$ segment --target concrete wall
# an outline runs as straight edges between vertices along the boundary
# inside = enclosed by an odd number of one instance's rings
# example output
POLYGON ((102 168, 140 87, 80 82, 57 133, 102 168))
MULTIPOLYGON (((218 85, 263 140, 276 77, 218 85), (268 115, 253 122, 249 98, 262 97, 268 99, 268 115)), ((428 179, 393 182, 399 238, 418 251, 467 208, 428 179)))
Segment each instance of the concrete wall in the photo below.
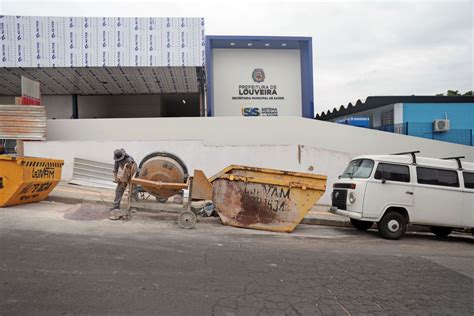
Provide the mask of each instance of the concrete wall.
POLYGON ((79 108, 79 118, 124 118, 128 117, 132 118, 145 117, 161 117, 161 96, 157 95, 108 95, 106 96, 79 96, 78 100, 79 108))
POLYGON ((47 115, 48 119, 70 119, 72 116, 72 95, 46 95, 42 97, 42 104, 46 107, 47 115))
MULTIPOLYGON (((158 117, 162 116, 161 95, 98 95, 96 96, 79 96, 78 100, 79 118, 121 118, 158 117)), ((42 104, 46 107, 48 119, 70 119, 72 116, 72 95, 42 95, 42 104)), ((14 104, 14 96, 0 96, 0 104, 14 104)))
POLYGON ((0 104, 15 104, 15 97, 13 96, 0 96, 0 104))
POLYGON ((210 118, 148 118, 138 119, 54 120, 48 121, 47 142, 26 142, 25 151, 27 155, 65 159, 63 179, 69 181, 72 175, 73 158, 77 157, 112 163, 112 153, 115 148, 125 148, 139 161, 147 154, 154 151, 168 151, 176 154, 182 158, 191 170, 195 168, 202 169, 210 176, 229 164, 240 164, 322 174, 328 175, 328 190, 319 203, 330 203, 329 189, 334 181, 352 157, 363 154, 383 154, 413 150, 421 150, 423 155, 433 157, 441 157, 463 155, 470 161, 474 161, 474 147, 465 146, 390 133, 314 120, 292 117, 262 118, 214 117, 210 118))

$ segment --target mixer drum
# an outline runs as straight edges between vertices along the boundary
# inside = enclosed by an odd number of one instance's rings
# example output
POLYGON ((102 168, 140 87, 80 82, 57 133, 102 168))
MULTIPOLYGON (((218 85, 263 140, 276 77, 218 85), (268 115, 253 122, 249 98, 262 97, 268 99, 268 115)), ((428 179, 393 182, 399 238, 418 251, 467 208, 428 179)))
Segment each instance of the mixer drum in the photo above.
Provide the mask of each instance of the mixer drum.
MULTIPOLYGON (((146 156, 140 163, 139 168, 140 169, 138 178, 157 182, 178 183, 186 183, 188 176, 188 171, 186 166, 180 158, 172 154, 164 152, 156 152, 146 156)), ((142 187, 145 191, 158 198, 168 198, 177 194, 179 190, 172 189, 158 188, 151 186, 142 185, 142 187)))

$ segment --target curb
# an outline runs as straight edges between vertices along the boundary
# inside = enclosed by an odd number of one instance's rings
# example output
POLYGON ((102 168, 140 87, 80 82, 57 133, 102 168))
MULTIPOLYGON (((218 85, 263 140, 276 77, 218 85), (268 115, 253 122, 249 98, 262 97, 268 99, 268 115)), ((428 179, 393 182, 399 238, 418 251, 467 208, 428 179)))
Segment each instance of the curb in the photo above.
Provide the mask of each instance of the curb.
POLYGON ((320 219, 318 218, 304 218, 301 222, 300 224, 313 225, 331 226, 336 227, 352 227, 349 221, 341 220, 320 219))
MULTIPOLYGON (((169 204, 147 203, 136 203, 134 206, 151 213, 178 213, 182 211, 182 206, 175 204, 169 204)), ((85 198, 85 199, 73 197, 68 197, 49 195, 46 201, 68 204, 81 204, 83 203, 104 205, 108 207, 113 207, 113 201, 108 201, 102 200, 102 201, 95 199, 89 199, 85 198)))

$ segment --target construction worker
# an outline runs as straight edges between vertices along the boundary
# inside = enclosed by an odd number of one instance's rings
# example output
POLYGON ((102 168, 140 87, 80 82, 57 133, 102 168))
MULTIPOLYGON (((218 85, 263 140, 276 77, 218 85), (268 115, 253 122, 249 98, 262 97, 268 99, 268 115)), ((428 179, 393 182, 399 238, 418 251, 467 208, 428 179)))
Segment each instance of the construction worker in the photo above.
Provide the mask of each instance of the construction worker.
MULTIPOLYGON (((113 206, 110 210, 120 209, 121 200, 129 182, 131 178, 137 171, 137 166, 133 158, 129 155, 128 155, 124 149, 116 149, 114 152, 114 162, 115 160, 114 169, 114 180, 117 184, 113 206), (119 167, 124 171, 123 177, 119 179, 118 175, 119 167)), ((138 200, 137 192, 134 190, 133 195, 134 200, 138 200)))

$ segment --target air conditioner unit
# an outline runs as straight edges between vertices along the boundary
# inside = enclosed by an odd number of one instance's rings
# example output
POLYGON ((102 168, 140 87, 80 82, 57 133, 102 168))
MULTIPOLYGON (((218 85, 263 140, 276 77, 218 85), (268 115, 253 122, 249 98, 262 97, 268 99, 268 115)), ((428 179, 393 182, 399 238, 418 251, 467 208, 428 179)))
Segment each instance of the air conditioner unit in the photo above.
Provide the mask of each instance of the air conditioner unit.
POLYGON ((450 127, 450 122, 448 119, 445 119, 441 120, 435 120, 433 123, 433 131, 436 132, 444 132, 449 131, 450 127))

